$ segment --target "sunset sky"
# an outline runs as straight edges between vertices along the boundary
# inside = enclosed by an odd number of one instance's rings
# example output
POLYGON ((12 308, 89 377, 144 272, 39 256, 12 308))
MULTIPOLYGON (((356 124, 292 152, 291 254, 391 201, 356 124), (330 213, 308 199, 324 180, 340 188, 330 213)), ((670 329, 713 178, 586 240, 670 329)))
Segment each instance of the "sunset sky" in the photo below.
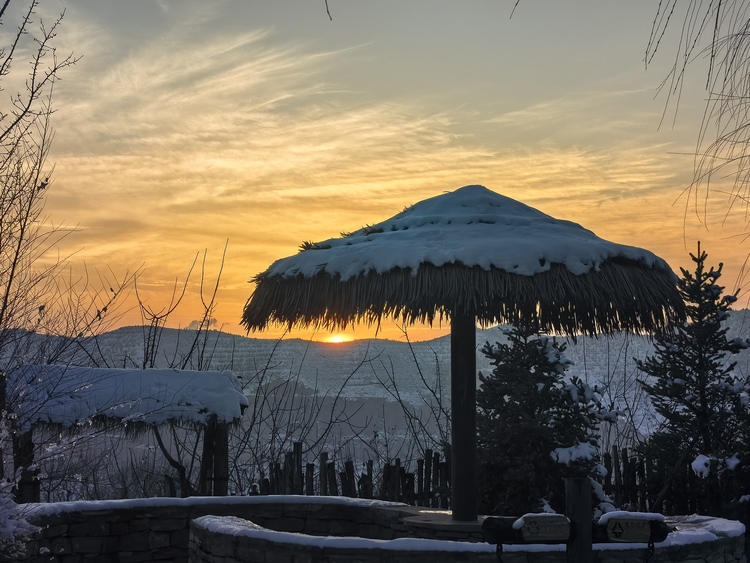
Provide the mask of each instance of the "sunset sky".
MULTIPOLYGON (((674 58, 669 40, 648 71, 643 60, 656 5, 650 0, 523 0, 510 18, 515 0, 486 0, 467 3, 445 0, 378 1, 330 0, 331 22, 322 0, 274 1, 223 0, 67 0, 46 2, 44 16, 66 9, 57 48, 83 56, 75 68, 66 71, 56 91, 55 139, 51 159, 56 171, 46 210, 53 221, 79 227, 63 244, 63 252, 75 251, 73 268, 112 269, 117 275, 142 267, 138 287, 154 308, 167 304, 175 279, 183 280, 196 254, 207 250, 207 280, 213 283, 225 241, 229 243, 215 317, 226 332, 243 333, 238 320, 254 285, 247 282, 277 259, 294 253, 303 241, 329 238, 390 217, 411 203, 469 184, 481 184, 557 217, 578 222, 605 239, 651 249, 676 268, 690 265, 688 254, 700 239, 712 263, 725 262, 724 284, 733 288, 749 249, 742 210, 729 215, 720 183, 709 197, 706 215, 689 210, 683 227, 687 200, 680 196, 692 177, 692 156, 704 105, 704 76, 700 62, 688 77, 676 121, 671 108, 660 128, 666 98, 656 92, 674 58)), ((198 274, 194 274, 190 293, 170 324, 183 327, 198 316, 198 274)), ((417 338, 434 338, 446 332, 409 330, 417 338)), ((141 319, 132 309, 119 322, 136 325, 141 319)), ((397 329, 385 326, 380 336, 399 338, 397 329)), ((354 338, 370 337, 374 332, 357 326, 354 338)))

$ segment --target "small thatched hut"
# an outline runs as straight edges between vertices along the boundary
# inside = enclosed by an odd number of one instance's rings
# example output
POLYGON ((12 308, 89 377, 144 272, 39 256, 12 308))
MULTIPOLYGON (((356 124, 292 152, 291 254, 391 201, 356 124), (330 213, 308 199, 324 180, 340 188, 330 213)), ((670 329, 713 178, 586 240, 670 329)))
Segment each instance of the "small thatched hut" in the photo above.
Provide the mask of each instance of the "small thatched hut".
MULTIPOLYGON (((121 427, 132 433, 152 431, 159 426, 173 422, 189 423, 204 430, 199 493, 220 495, 227 494, 228 476, 228 425, 238 421, 249 403, 236 376, 230 371, 200 371, 157 369, 148 370, 96 368, 56 365, 26 365, 8 373, 9 402, 16 416, 14 454, 16 467, 25 467, 17 496, 22 502, 38 501, 38 486, 32 472, 28 471, 34 461, 33 428, 43 426, 63 430, 74 430, 80 425, 89 423, 102 427, 121 427)), ((189 488, 188 483, 182 482, 182 492, 189 488)))

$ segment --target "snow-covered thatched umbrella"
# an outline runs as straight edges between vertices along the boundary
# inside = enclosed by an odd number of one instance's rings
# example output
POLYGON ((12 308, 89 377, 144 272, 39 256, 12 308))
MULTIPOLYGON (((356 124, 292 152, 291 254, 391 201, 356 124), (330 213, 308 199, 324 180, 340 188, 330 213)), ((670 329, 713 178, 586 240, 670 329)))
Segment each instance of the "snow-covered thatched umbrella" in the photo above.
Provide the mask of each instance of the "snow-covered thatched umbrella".
MULTIPOLYGON (((8 404, 12 406, 17 447, 14 451, 16 467, 24 467, 19 485, 19 498, 24 502, 38 502, 38 484, 29 468, 34 465, 33 427, 45 427, 57 430, 74 430, 92 424, 104 428, 116 425, 133 434, 151 431, 161 440, 155 428, 172 423, 184 423, 203 429, 203 441, 198 492, 205 494, 226 495, 228 484, 228 425, 239 422, 249 403, 235 374, 230 371, 201 371, 162 369, 119 369, 37 364, 21 366, 7 373, 8 404), (213 476, 212 481, 207 480, 211 471, 213 476)), ((178 468, 182 490, 186 495, 189 484, 183 468, 178 468)))
POLYGON ((475 184, 419 202, 388 220, 327 241, 303 244, 298 254, 279 260, 254 278, 257 287, 245 307, 241 323, 249 330, 262 330, 270 323, 337 330, 358 322, 378 323, 388 315, 408 324, 451 318, 452 484, 453 520, 475 520, 477 515, 476 442, 476 326, 515 321, 533 313, 546 331, 573 335, 626 330, 642 332, 664 327, 673 317, 682 317, 682 303, 675 287, 676 277, 664 260, 645 250, 604 241, 576 223, 557 219, 475 184))

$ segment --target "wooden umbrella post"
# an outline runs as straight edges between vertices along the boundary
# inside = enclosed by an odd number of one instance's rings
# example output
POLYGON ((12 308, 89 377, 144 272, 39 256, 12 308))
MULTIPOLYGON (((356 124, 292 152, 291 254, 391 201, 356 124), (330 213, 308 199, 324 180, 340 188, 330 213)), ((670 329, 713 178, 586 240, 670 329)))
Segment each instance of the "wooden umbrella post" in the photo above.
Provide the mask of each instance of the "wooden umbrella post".
POLYGON ((566 515, 574 527, 575 533, 571 541, 566 546, 566 559, 568 563, 590 563, 594 562, 592 547, 592 523, 591 482, 589 478, 565 478, 565 487, 566 515))
POLYGON ((452 477, 451 481, 452 493, 452 520, 473 521, 477 519, 478 511, 478 489, 476 431, 476 324, 474 315, 454 315, 451 319, 451 407, 452 417, 451 432, 452 438, 451 457, 452 477))

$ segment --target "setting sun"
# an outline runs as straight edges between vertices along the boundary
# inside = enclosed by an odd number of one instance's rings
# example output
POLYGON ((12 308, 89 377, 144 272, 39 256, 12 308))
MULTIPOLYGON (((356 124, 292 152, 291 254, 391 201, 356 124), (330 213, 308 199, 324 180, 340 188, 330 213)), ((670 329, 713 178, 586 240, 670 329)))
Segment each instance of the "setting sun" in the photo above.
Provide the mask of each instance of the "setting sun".
POLYGON ((350 335, 340 334, 333 334, 326 338, 325 341, 331 343, 342 343, 351 341, 354 339, 350 335))

